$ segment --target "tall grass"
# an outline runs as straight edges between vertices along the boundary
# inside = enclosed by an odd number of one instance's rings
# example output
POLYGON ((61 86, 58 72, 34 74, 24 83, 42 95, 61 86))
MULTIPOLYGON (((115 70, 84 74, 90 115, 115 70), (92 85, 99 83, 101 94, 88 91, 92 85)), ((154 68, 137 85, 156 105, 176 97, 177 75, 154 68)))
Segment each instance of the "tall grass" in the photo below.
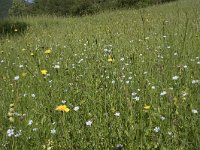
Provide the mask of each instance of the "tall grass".
POLYGON ((200 146, 199 131, 200 91, 200 14, 199 9, 200 1, 196 0, 178 2, 139 10, 125 10, 117 11, 79 18, 41 17, 13 18, 11 19, 26 22, 30 25, 24 35, 5 36, 0 41, 0 92, 1 97, 0 130, 0 149, 14 150, 63 149, 126 149, 130 150, 137 149, 151 149, 172 150, 179 149, 198 150, 200 146), (54 110, 60 105, 65 105, 71 110, 68 112, 54 110), (47 74, 42 74, 40 70, 46 70, 47 74))

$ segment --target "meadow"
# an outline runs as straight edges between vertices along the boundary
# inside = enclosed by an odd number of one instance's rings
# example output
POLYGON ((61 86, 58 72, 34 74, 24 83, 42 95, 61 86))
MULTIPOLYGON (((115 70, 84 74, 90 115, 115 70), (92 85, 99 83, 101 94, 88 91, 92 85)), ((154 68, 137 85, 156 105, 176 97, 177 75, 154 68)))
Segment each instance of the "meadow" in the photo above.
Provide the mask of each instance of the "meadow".
MULTIPOLYGON (((10 20, 26 22, 29 26, 23 34, 8 35, 0 38, 0 95, 1 99, 0 108, 0 150, 7 150, 84 150, 114 149, 137 150, 200 150, 200 119, 199 115, 200 105, 200 0, 183 0, 177 2, 136 10, 120 10, 101 13, 91 16, 66 18, 53 16, 23 17, 14 17, 10 20)), ((20 32, 17 28, 13 32, 20 32)))

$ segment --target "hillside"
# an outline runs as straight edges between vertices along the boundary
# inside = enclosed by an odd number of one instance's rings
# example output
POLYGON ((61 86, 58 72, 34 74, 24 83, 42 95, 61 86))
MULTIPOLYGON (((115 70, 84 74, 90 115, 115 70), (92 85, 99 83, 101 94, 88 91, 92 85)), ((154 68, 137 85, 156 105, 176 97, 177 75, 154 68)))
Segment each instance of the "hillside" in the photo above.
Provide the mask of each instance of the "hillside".
POLYGON ((61 149, 77 149, 96 150, 105 149, 146 150, 150 149, 167 150, 198 150, 200 146, 199 130, 200 119, 199 115, 200 109, 200 20, 200 0, 183 0, 177 2, 136 10, 132 9, 126 10, 108 11, 91 16, 66 18, 50 16, 26 17, 14 17, 10 19, 14 22, 18 21, 28 24, 27 28, 22 34, 20 28, 12 28, 14 34, 1 35, 0 42, 0 89, 1 101, 0 106, 2 110, 0 114, 0 149, 16 150, 61 149))

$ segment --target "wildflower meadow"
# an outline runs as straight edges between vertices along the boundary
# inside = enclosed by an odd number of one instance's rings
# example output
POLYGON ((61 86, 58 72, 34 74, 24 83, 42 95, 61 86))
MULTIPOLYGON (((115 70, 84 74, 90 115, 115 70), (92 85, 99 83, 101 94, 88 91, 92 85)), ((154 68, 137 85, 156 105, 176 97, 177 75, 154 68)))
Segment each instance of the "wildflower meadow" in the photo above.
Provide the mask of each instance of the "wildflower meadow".
POLYGON ((30 16, 9 18, 13 21, 27 22, 27 29, 21 34, 19 28, 13 28, 13 34, 0 35, 0 95, 1 99, 0 108, 0 150, 110 150, 114 149, 121 150, 200 150, 200 144, 200 53, 200 0, 182 0, 175 2, 136 10, 132 9, 124 10, 106 11, 95 15, 80 17, 30 16))

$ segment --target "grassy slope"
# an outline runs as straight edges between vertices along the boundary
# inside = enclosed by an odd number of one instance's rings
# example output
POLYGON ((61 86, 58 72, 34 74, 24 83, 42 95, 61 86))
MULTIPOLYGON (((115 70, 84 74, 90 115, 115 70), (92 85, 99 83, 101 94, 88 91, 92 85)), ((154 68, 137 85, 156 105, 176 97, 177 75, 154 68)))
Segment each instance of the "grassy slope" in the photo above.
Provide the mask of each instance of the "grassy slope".
POLYGON ((49 141, 53 141, 54 149, 111 149, 122 143, 125 149, 196 149, 200 147, 199 132, 199 114, 192 114, 193 109, 200 111, 199 94, 200 89, 199 84, 192 84, 192 80, 199 80, 200 67, 198 63, 200 55, 199 49, 200 45, 200 14, 199 10, 200 0, 185 1, 176 2, 140 10, 124 10, 77 18, 38 17, 14 18, 29 23, 30 27, 25 35, 2 39, 0 46, 1 53, 0 58, 1 62, 0 77, 2 107, 0 123, 1 133, 1 144, 6 145, 8 149, 40 149, 44 145, 48 146, 49 141), (7 115, 11 103, 15 103, 15 111, 21 114, 26 114, 24 118, 15 116, 15 123, 9 123, 7 115), (64 98, 66 100, 66 104, 71 110, 67 114, 62 114, 54 110, 64 98), (6 132, 10 127, 15 127, 15 132, 22 130, 22 135, 17 138, 7 136, 6 132), (108 55, 104 53, 105 48, 111 49, 115 61, 111 64, 107 62, 108 55), (45 55, 42 47, 51 47, 53 52, 49 55, 45 55), (44 78, 40 73, 40 69, 47 69, 50 75, 44 78), (93 120, 91 128, 84 124, 89 120, 93 120), (79 112, 72 111, 74 106, 80 106, 79 112), (55 64, 59 64, 61 68, 57 69, 52 68, 55 64), (145 104, 152 107, 148 110, 144 111, 145 104), (173 81, 172 76, 178 76, 179 80, 173 81), (154 132, 155 127, 161 128, 158 133, 154 132), (12 80, 19 74, 20 79, 16 81, 12 80), (34 120, 31 126, 27 125, 29 120, 34 120), (51 134, 51 129, 56 129, 56 134, 51 134), (162 91, 168 92, 163 96, 159 96, 162 91), (131 97, 131 92, 137 92, 136 96, 131 97), (121 113, 120 117, 115 116, 116 111, 121 113), (138 101, 134 100, 137 95, 141 99, 138 101), (24 78, 21 73, 27 73, 24 78), (37 95, 34 99, 31 94, 37 95), (32 130, 37 127, 37 132, 32 130), (23 64, 23 68, 18 67, 23 64))

